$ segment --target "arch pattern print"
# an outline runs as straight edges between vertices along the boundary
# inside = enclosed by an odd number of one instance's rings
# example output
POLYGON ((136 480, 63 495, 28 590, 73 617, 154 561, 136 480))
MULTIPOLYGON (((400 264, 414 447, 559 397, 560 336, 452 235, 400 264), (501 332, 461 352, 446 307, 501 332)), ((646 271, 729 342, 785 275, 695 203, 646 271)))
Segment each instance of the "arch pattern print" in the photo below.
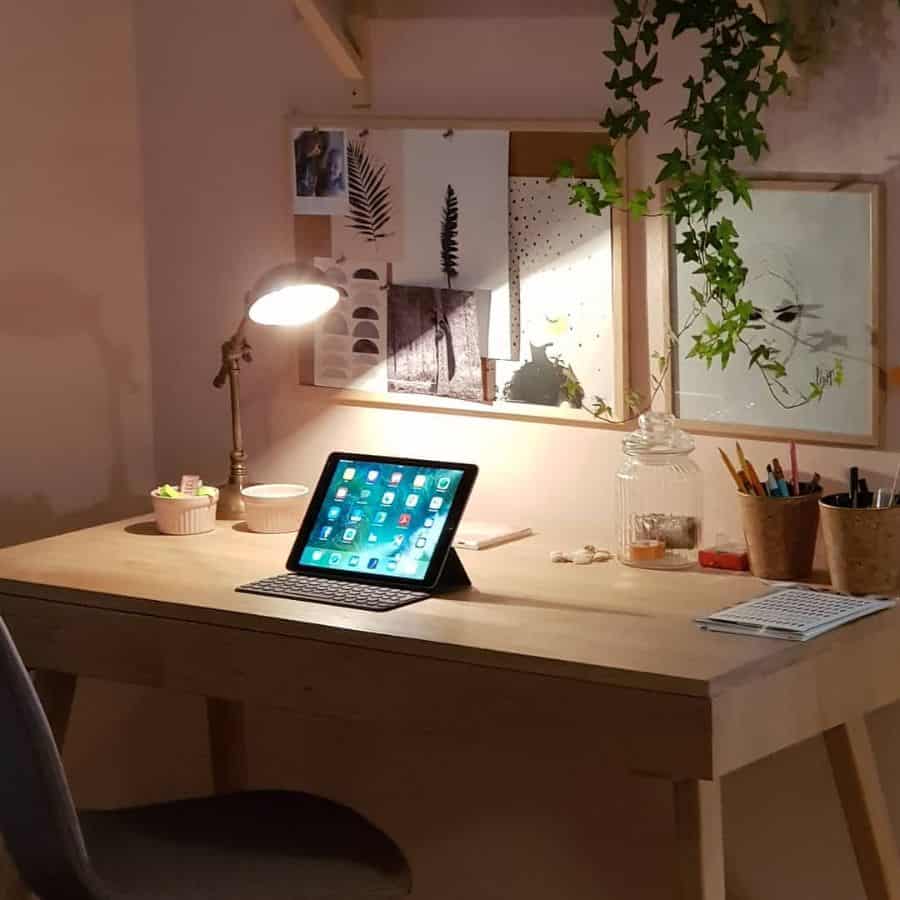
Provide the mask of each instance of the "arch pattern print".
POLYGON ((357 324, 353 330, 353 337, 368 337, 378 339, 380 335, 377 327, 371 321, 362 321, 357 324))
POLYGON ((387 349, 383 323, 387 322, 387 264, 348 260, 316 259, 313 264, 327 272, 332 283, 341 285, 341 299, 334 309, 315 325, 313 381, 317 385, 336 388, 354 388, 377 392, 387 392, 387 349))

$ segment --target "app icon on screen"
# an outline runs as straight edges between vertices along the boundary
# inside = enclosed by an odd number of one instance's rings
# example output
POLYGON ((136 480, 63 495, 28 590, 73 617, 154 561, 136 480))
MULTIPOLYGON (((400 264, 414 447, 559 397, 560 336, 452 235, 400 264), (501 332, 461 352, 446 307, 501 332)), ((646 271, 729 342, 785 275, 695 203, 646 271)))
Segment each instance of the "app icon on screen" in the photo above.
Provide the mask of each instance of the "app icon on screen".
POLYGON ((398 547, 402 546, 404 540, 404 536, 400 534, 394 536, 393 543, 398 547))
POLYGON ((374 533, 370 533, 368 536, 368 542, 372 544, 376 544, 378 540, 378 536, 374 533))
POLYGON ((349 557, 348 564, 355 567, 359 565, 360 558, 359 555, 354 554, 349 557))
POLYGON ((411 515, 408 513, 404 513, 399 516, 398 523, 399 527, 408 527, 411 521, 411 515))
POLYGON ((437 480, 436 487, 438 491, 445 491, 450 488, 451 481, 450 477, 446 476, 442 476, 437 480))
POLYGON ((392 505, 394 501, 395 497, 395 492, 391 491, 385 491, 383 495, 381 501, 383 505, 388 506, 392 505))
POLYGON ((371 484, 378 480, 379 474, 379 469, 370 469, 367 474, 367 482, 371 484))
POLYGON ((353 523, 358 523, 362 518, 362 510, 359 508, 352 508, 349 518, 349 521, 353 523))
POLYGON ((425 546, 427 542, 425 537, 421 537, 417 539, 416 543, 416 547, 420 548, 425 546))
POLYGON ((356 474, 356 470, 352 467, 349 467, 344 470, 343 477, 344 481, 352 481, 356 474))
POLYGON ((405 504, 408 508, 414 508, 418 503, 419 499, 419 495, 415 494, 409 494, 406 499, 405 504))
POLYGON ((433 496, 429 504, 429 509, 434 510, 438 510, 442 507, 443 503, 443 498, 438 496, 433 496))
POLYGON ((312 552, 311 556, 313 561, 318 562, 323 558, 325 551, 320 549, 317 549, 312 552))
POLYGON ((397 567, 397 561, 393 559, 387 561, 386 567, 390 571, 395 571, 397 567))
POLYGON ((342 554, 337 552, 332 552, 329 557, 328 561, 330 565, 337 565, 341 562, 342 554))
POLYGON ((402 479, 402 472, 397 471, 392 473, 390 477, 390 481, 391 485, 396 485, 400 483, 402 479))
POLYGON ((387 517, 387 512, 383 510, 376 513, 374 519, 375 524, 382 524, 386 521, 387 517))
POLYGON ((418 474, 414 477, 413 484, 414 488, 421 488, 425 486, 426 482, 426 476, 422 474, 418 474))
POLYGON ((333 522, 339 517, 340 513, 340 507, 336 506, 331 506, 327 512, 327 516, 328 520, 333 522))
POLYGON ((423 523, 423 527, 428 528, 433 527, 435 521, 433 517, 429 516, 430 517, 426 517, 423 523))
POLYGON ((373 570, 377 568, 379 561, 377 557, 372 557, 368 560, 367 567, 368 569, 373 570))
POLYGON ((347 527, 343 533, 342 540, 346 543, 352 542, 356 536, 357 531, 358 530, 352 527, 347 527))
POLYGON ((348 493, 348 488, 345 486, 341 486, 336 490, 335 495, 335 500, 340 501, 344 500, 348 493))
POLYGON ((322 526, 320 530, 319 535, 321 540, 327 540, 333 532, 333 526, 322 526))

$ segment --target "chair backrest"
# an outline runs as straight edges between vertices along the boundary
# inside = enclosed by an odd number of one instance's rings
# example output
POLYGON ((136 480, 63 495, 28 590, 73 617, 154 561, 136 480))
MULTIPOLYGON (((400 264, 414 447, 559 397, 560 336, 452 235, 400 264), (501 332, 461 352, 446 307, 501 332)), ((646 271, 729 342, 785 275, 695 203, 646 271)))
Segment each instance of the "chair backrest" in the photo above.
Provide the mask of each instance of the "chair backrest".
POLYGON ((100 900, 103 895, 92 873, 75 810, 51 730, 32 683, 4 621, 0 617, 0 828, 7 848, 29 888, 42 900, 100 900))

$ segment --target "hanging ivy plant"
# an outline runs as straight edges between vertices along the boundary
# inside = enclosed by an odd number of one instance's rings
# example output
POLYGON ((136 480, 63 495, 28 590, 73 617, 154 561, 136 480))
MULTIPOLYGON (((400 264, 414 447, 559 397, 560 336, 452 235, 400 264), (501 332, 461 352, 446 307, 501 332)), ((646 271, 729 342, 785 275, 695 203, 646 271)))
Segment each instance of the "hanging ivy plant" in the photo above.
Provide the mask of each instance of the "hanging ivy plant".
MULTIPOLYGON (((742 295, 748 272, 739 250, 739 237, 733 222, 719 212, 725 199, 752 206, 749 181, 735 168, 744 159, 756 162, 768 147, 763 115, 775 95, 787 92, 787 77, 781 63, 792 38, 787 22, 766 22, 743 0, 615 0, 617 15, 612 21, 613 46, 603 54, 613 63, 612 75, 605 85, 614 97, 601 122, 610 137, 610 146, 593 148, 588 165, 595 178, 572 181, 570 202, 597 216, 614 206, 640 216, 659 214, 669 216, 678 235, 673 249, 700 279, 701 287, 691 287, 692 309, 686 320, 672 330, 667 352, 658 355, 651 379, 653 396, 660 390, 679 341, 687 335, 691 343, 686 356, 725 367, 738 355, 763 378, 771 395, 782 407, 793 408, 821 398, 825 387, 814 382, 799 392, 788 387, 786 360, 771 337, 780 325, 770 321, 742 295), (698 71, 683 82, 684 100, 681 110, 667 122, 676 134, 673 148, 659 155, 660 166, 655 182, 626 196, 615 162, 615 145, 649 129, 651 114, 643 103, 646 94, 663 81, 657 74, 661 34, 670 27, 672 39, 693 31, 702 39, 698 71), (660 213, 649 212, 658 190, 663 191, 660 213)), ((595 398, 594 415, 611 421, 612 410, 603 398, 595 398)), ((574 179, 575 166, 571 161, 560 166, 559 176, 574 179)), ((631 395, 628 406, 636 412, 646 401, 631 395)))

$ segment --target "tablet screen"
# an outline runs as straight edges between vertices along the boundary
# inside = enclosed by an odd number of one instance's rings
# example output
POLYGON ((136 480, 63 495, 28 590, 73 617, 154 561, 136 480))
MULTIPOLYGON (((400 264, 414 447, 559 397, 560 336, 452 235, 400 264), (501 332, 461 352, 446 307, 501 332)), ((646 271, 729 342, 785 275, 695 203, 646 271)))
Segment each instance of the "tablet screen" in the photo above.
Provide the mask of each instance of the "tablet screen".
POLYGON ((305 540, 295 561, 301 566, 362 576, 424 581, 452 514, 465 470, 443 465, 412 464, 381 459, 369 460, 341 456, 337 459, 324 492, 316 497, 317 509, 308 511, 314 518, 308 530, 304 524, 305 540))

